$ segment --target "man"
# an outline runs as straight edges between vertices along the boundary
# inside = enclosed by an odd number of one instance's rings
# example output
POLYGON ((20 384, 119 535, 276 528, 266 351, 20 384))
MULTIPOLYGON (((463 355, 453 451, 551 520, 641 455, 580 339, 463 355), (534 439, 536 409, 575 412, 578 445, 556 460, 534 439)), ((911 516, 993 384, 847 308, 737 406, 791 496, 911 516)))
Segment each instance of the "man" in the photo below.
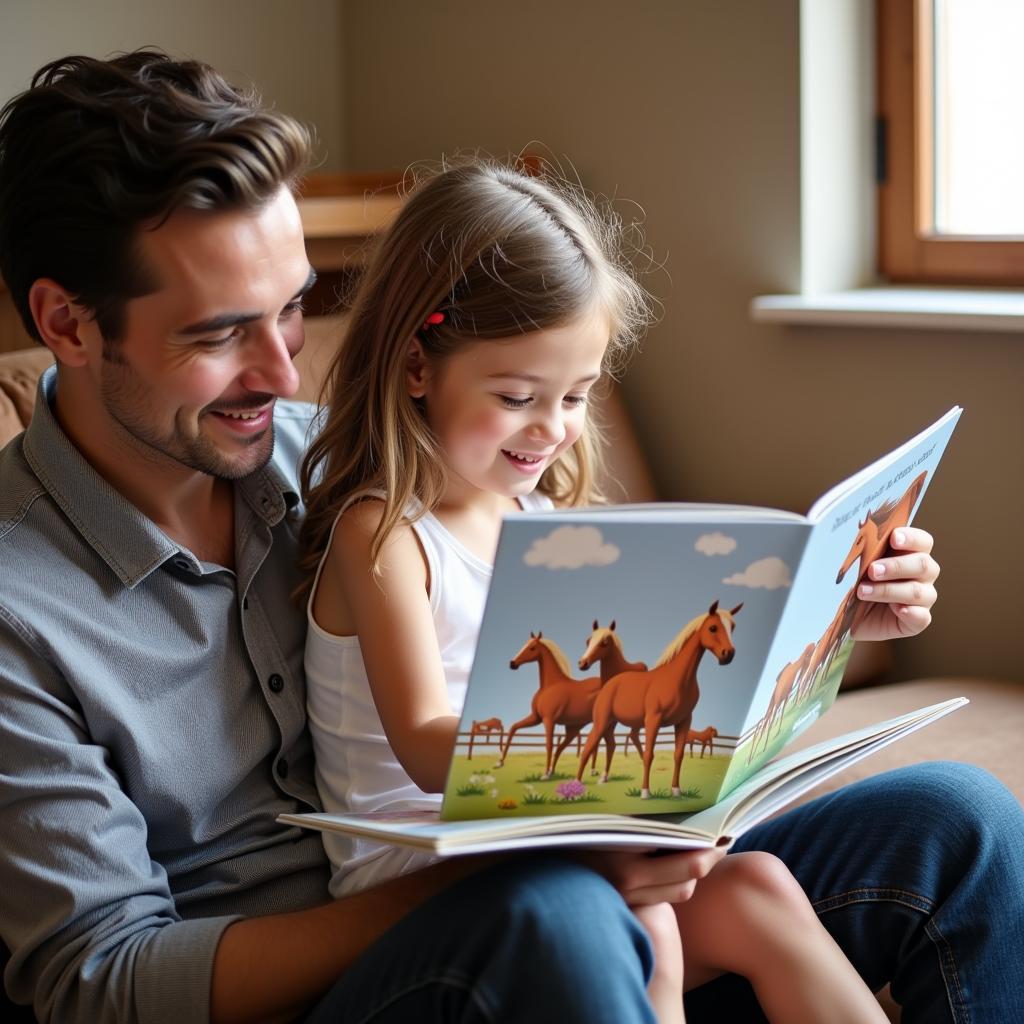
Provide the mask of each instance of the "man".
MULTIPOLYGON (((313 281, 291 188, 309 157, 307 136, 294 122, 234 90, 210 68, 143 51, 107 62, 72 57, 48 66, 0 115, 0 267, 28 330, 54 353, 58 366, 43 378, 32 425, 0 455, 0 829, 0 936, 12 952, 4 980, 11 997, 55 1021, 480 1020, 645 1021, 651 949, 627 904, 683 900, 719 854, 608 857, 597 872, 568 858, 447 863, 342 901, 326 902, 327 869, 318 835, 276 825, 278 813, 316 808, 301 666, 304 618, 291 602, 300 505, 294 481, 310 411, 284 401, 298 384, 292 360, 302 343, 301 298, 313 281)), ((1013 852, 1024 838, 1018 807, 993 779, 947 767, 905 772, 811 805, 751 834, 744 844, 784 855, 865 977, 904 995, 921 1020, 958 1020, 949 1005, 991 1021, 1021 997, 1002 949, 1020 947, 1021 923, 1009 898, 1024 881, 1013 852)))
MULTIPOLYGON (((58 367, 44 378, 32 426, 2 457, 0 652, 0 817, 4 833, 2 937, 13 953, 5 978, 11 995, 53 1021, 256 1019, 301 1013, 345 975, 328 1013, 361 1020, 379 1003, 398 1020, 429 1019, 419 1000, 441 1000, 440 1020, 461 1016, 460 1003, 522 1016, 531 997, 566 1019, 644 1019, 648 944, 613 888, 588 870, 555 861, 468 880, 410 916, 412 908, 480 865, 443 866, 340 903, 327 903, 327 867, 319 835, 276 825, 278 813, 317 808, 301 676, 305 618, 293 604, 298 516, 295 474, 310 410, 280 402, 298 386, 292 359, 303 344, 301 299, 313 280, 291 186, 306 164, 309 141, 300 126, 240 95, 209 68, 141 52, 108 63, 74 58, 50 66, 6 109, 0 129, 0 265, 28 329, 54 352, 58 367), (610 940, 622 962, 614 989, 601 984, 610 940)), ((621 858, 620 889, 682 888, 713 856, 676 864, 621 858)))

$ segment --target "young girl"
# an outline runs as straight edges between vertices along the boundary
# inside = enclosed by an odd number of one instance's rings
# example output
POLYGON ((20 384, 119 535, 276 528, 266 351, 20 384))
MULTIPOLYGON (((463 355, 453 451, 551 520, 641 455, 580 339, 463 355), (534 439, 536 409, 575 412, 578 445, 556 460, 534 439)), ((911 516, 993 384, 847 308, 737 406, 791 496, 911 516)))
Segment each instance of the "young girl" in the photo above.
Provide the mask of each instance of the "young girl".
MULTIPOLYGON (((503 512, 589 502, 600 465, 600 442, 586 407, 596 385, 621 359, 649 319, 649 302, 621 254, 621 226, 579 193, 500 166, 478 163, 447 169, 417 187, 376 249, 357 293, 347 339, 328 376, 329 401, 322 430, 311 446, 301 472, 307 508, 303 536, 305 565, 313 573, 306 661, 309 715, 321 794, 326 811, 396 810, 437 806, 451 756, 503 512)), ((683 957, 686 988, 729 970, 749 977, 771 1021, 885 1021, 877 1003, 819 921, 795 879, 769 855, 747 854, 722 859, 696 887, 681 887, 678 900, 634 909, 652 939, 656 963, 649 991, 660 1020, 682 1020, 683 957)), ((424 854, 327 835, 334 896, 348 893, 426 864, 424 854)))

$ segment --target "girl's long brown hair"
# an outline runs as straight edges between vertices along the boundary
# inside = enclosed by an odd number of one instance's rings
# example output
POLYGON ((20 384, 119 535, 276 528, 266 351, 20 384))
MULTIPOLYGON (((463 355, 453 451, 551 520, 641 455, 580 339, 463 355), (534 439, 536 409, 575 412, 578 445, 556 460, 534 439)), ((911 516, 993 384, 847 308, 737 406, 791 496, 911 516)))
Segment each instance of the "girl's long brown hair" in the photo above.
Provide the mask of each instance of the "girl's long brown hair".
MULTIPOLYGON (((417 402, 407 394, 406 370, 410 341, 418 336, 431 363, 471 343, 565 325, 597 309, 609 318, 611 336, 605 359, 606 369, 614 370, 651 318, 651 299, 634 277, 623 247, 627 231, 619 217, 596 203, 582 189, 493 162, 478 160, 432 173, 415 183, 394 224, 378 241, 356 291, 346 337, 327 374, 321 398, 321 427, 299 468, 306 510, 301 539, 301 565, 314 573, 328 542, 333 522, 343 504, 371 491, 384 492, 384 511, 370 547, 375 569, 388 534, 415 507, 427 512, 437 506, 446 485, 444 458, 417 402), (428 315, 443 312, 444 323, 423 330, 428 315)), ((559 503, 577 505, 593 501, 602 452, 598 427, 589 416, 582 436, 541 477, 537 489, 559 503)))

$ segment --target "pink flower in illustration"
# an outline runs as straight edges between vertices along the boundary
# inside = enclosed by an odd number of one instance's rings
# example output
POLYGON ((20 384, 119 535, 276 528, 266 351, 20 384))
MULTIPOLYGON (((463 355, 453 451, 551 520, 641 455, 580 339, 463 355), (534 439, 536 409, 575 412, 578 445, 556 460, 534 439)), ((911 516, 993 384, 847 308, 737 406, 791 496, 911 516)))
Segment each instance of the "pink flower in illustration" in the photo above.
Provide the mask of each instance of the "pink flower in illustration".
POLYGON ((577 800, 586 794, 586 788, 584 784, 577 780, 561 782, 555 789, 556 795, 565 800, 577 800))

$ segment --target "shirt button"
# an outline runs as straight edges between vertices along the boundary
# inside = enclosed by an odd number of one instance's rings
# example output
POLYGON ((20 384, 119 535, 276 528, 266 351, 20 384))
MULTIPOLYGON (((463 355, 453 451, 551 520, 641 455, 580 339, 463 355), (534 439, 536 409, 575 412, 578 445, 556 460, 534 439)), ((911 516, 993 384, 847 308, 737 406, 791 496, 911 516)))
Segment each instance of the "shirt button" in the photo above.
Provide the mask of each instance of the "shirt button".
POLYGON ((174 560, 174 565, 178 568, 182 570, 191 570, 191 565, 187 560, 183 558, 179 558, 174 560))
POLYGON ((270 676, 268 680, 269 689, 274 693, 280 693, 284 687, 284 681, 281 675, 275 673, 270 676))
POLYGON ((279 777, 283 779, 288 777, 289 768, 287 760, 282 758, 278 763, 277 769, 279 777))

